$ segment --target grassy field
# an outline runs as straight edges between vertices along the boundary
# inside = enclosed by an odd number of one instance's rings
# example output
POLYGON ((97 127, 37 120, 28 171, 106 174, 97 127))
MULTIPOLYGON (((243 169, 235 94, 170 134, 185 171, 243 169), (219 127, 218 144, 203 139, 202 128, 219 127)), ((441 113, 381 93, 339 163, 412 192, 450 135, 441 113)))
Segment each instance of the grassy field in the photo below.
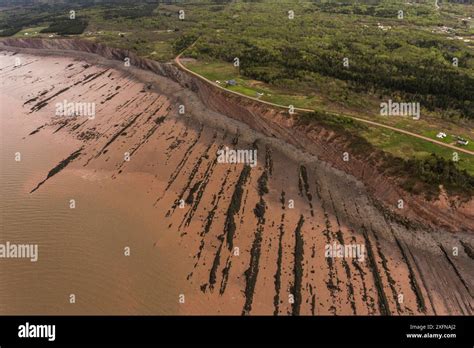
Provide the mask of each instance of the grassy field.
POLYGON ((39 26, 37 27, 33 27, 20 30, 19 32, 14 35, 14 37, 31 37, 46 36, 40 32, 44 29, 48 26, 39 26))
MULTIPOLYGON (((372 144, 376 147, 379 148, 400 158, 413 158, 422 159, 434 153, 447 160, 453 160, 453 150, 403 134, 386 129, 371 126, 366 130, 362 131, 360 134, 372 144)), ((474 175, 474 157, 457 151, 458 157, 458 167, 467 171, 472 175, 474 175)))

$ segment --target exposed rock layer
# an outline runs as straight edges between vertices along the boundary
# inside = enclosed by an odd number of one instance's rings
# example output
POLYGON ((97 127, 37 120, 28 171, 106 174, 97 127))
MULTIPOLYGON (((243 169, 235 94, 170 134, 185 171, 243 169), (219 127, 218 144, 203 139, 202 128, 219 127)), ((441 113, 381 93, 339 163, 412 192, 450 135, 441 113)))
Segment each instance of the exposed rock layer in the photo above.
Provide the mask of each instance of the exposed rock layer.
MULTIPOLYGON (((46 131, 52 137, 60 133, 80 139, 83 144, 66 163, 54 163, 38 190, 46 190, 59 172, 56 168, 67 166, 113 171, 113 177, 138 171, 151 173, 164 184, 156 192, 149 206, 154 206, 160 221, 169 221, 169 230, 182 238, 195 262, 187 278, 203 301, 208 301, 212 312, 242 314, 473 314, 473 261, 465 245, 474 245, 472 234, 463 232, 452 234, 440 226, 469 230, 473 220, 460 209, 441 214, 437 207, 416 197, 404 197, 409 207, 404 220, 385 208, 382 202, 390 202, 400 197, 401 192, 366 163, 341 161, 344 144, 332 139, 334 135, 324 129, 295 129, 294 120, 284 113, 235 96, 230 96, 208 84, 179 70, 174 66, 141 59, 130 53, 89 42, 73 40, 8 40, 4 44, 28 49, 19 51, 40 54, 67 55, 73 54, 78 60, 61 58, 50 74, 54 84, 44 75, 35 75, 35 71, 41 71, 41 59, 24 53, 17 54, 23 61, 21 66, 1 65, 1 93, 13 93, 24 101, 25 118, 41 114, 45 121, 24 135, 33 137, 46 131), (258 166, 250 170, 242 165, 217 163, 216 151, 225 146, 244 149, 258 148, 258 166), (54 104, 65 99, 94 101, 97 105, 96 118, 54 116, 54 104), (327 258, 324 254, 325 244, 364 245, 366 252, 363 261, 353 257, 327 258), (132 68, 125 68, 122 62, 125 57, 131 58, 132 68), (178 106, 185 104, 186 116, 178 115, 178 106), (27 88, 18 88, 19 77, 24 77, 27 88), (460 254, 453 256, 452 249, 457 248, 460 254), (125 152, 134 160, 128 162, 125 152)), ((13 61, 12 53, 3 52, 13 61)))

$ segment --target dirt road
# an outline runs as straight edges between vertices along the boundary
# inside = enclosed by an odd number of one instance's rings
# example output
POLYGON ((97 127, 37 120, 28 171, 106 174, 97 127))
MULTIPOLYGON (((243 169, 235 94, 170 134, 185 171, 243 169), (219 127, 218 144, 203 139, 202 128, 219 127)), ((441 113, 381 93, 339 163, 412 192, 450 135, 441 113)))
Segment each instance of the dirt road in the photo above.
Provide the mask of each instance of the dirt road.
MULTIPOLYGON (((342 115, 348 117, 363 123, 375 126, 384 128, 421 139, 429 142, 461 152, 471 155, 474 155, 474 152, 469 150, 457 147, 453 145, 444 143, 440 141, 427 137, 408 131, 391 126, 376 122, 348 115, 342 115)), ((277 104, 261 100, 257 98, 248 96, 244 94, 234 91, 225 88, 214 83, 208 79, 192 71, 184 66, 180 61, 181 53, 174 60, 177 66, 181 69, 195 76, 200 79, 217 87, 229 93, 232 93, 240 96, 246 98, 274 107, 279 108, 289 109, 289 107, 284 105, 277 104)), ((296 108, 295 106, 294 110, 302 112, 314 112, 314 110, 302 108, 296 108)), ((329 114, 338 115, 335 113, 327 112, 329 114)))

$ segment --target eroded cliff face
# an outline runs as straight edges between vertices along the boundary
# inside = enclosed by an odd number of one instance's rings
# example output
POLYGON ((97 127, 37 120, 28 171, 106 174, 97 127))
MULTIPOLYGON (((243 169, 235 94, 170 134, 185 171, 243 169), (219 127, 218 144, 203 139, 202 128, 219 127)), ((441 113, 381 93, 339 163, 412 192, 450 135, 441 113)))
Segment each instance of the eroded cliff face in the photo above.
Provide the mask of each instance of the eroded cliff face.
POLYGON ((82 144, 58 163, 51 163, 50 168, 37 183, 28 189, 32 195, 51 186, 64 168, 75 168, 110 173, 112 179, 136 173, 149 173, 154 179, 149 182, 151 195, 146 209, 156 210, 157 223, 182 241, 194 264, 185 275, 200 305, 188 304, 182 313, 207 314, 473 314, 472 234, 461 231, 472 227, 472 217, 465 208, 445 210, 402 192, 368 161, 355 158, 343 163, 341 154, 348 150, 346 141, 327 129, 301 125, 283 111, 269 108, 256 102, 227 93, 169 64, 162 64, 139 58, 128 52, 85 41, 67 40, 6 39, 0 70, 2 74, 1 93, 19 100, 26 117, 37 116, 25 139, 37 136, 72 137, 82 144), (95 119, 72 117, 66 118, 53 115, 54 105, 64 99, 93 101, 97 107, 95 119), (222 164, 217 161, 216 151, 226 147, 258 149, 258 165, 253 168, 237 164, 222 164), (324 249, 327 245, 364 247, 364 256, 350 255, 327 257, 324 249), (72 56, 76 59, 62 57, 46 74, 39 55, 72 56), (402 196, 408 208, 403 211, 404 217, 387 209, 402 196), (11 63, 15 57, 20 57, 25 63, 17 67, 11 63), (178 114, 178 105, 185 105, 186 116, 178 114), (125 68, 122 61, 129 56, 132 68, 125 68), (125 151, 134 159, 129 161, 124 158, 125 151), (448 233, 448 227, 459 232, 455 234, 448 233))
MULTIPOLYGON (((474 199, 468 200, 443 195, 439 200, 427 201, 424 197, 411 194, 400 188, 393 179, 383 175, 371 159, 375 154, 368 154, 363 158, 352 156, 350 162, 344 162, 342 154, 346 152, 351 153, 349 141, 331 130, 316 126, 298 124, 295 117, 291 116, 284 110, 280 110, 258 102, 228 93, 217 87, 170 64, 165 64, 142 58, 129 51, 107 47, 106 45, 90 41, 71 39, 4 39, 3 43, 10 46, 48 50, 78 51, 96 54, 102 57, 123 62, 128 57, 132 66, 149 71, 172 80, 187 89, 195 93, 206 108, 248 125, 252 129, 266 136, 279 139, 323 160, 335 167, 361 180, 376 199, 384 203, 385 207, 394 213, 436 228, 440 227, 452 231, 474 231, 474 199), (403 199, 409 209, 396 210, 398 199, 403 199)), ((183 105, 187 100, 182 100, 183 105)))

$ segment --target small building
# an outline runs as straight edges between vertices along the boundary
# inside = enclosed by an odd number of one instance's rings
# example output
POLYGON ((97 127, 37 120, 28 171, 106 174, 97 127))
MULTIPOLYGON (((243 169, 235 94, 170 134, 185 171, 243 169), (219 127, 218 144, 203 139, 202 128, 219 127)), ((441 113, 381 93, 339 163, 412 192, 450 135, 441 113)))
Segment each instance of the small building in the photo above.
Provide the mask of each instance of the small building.
POLYGON ((435 136, 438 138, 442 139, 446 138, 447 134, 446 136, 446 133, 442 132, 440 132, 435 136))

